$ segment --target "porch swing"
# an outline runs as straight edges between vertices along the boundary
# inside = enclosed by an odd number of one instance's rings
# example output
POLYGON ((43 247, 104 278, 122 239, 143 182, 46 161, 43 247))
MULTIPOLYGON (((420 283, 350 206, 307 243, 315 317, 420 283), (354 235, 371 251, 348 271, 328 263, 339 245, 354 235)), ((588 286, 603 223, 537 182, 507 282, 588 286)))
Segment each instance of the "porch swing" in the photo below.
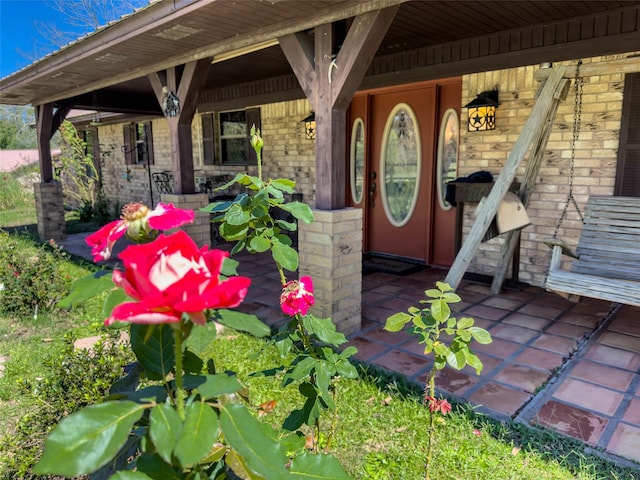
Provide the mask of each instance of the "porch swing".
POLYGON ((640 306, 640 197, 590 196, 583 215, 573 195, 573 188, 575 153, 575 145, 579 135, 582 100, 582 90, 583 80, 576 73, 573 135, 572 139, 568 196, 552 238, 545 240, 546 244, 552 248, 552 253, 548 275, 546 281, 546 289, 577 303, 581 296, 629 305, 640 306), (581 233, 575 252, 563 241, 556 237, 571 204, 574 206, 582 223, 581 233), (561 269, 562 254, 573 258, 569 271, 561 269))

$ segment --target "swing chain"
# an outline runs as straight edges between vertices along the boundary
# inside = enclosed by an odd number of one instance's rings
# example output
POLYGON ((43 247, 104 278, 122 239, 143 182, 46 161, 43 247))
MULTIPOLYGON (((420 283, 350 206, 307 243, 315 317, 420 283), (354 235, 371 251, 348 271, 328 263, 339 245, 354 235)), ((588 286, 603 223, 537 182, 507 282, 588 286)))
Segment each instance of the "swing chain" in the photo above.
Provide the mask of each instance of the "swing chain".
POLYGON ((584 218, 580 208, 573 194, 573 187, 575 167, 575 155, 576 143, 579 137, 581 125, 582 103, 584 79, 580 77, 580 67, 583 60, 579 60, 576 67, 576 75, 574 81, 574 116, 571 149, 569 184, 568 196, 561 215, 554 231, 553 238, 556 238, 563 220, 566 216, 569 205, 573 204, 582 224, 584 222, 584 218))

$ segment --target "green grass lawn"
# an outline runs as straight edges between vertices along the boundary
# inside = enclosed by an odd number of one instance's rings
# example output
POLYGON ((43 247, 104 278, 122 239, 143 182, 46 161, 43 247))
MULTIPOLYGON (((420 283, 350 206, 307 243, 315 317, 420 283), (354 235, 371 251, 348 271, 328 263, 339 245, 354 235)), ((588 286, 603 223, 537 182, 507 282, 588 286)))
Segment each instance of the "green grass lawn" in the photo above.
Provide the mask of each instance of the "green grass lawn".
MULTIPOLYGON (((432 467, 432 479, 492 479, 640 479, 640 472, 615 466, 598 457, 584 454, 584 444, 549 432, 531 429, 519 424, 498 422, 476 412, 469 405, 454 405, 454 410, 442 419, 437 431, 436 447, 432 467)), ((343 379, 338 382, 337 395, 338 413, 335 425, 335 437, 331 450, 356 479, 424 479, 424 454, 427 443, 428 412, 422 405, 420 399, 421 391, 415 385, 407 384, 403 378, 360 366, 361 376, 358 380, 343 379)), ((278 364, 278 355, 272 347, 263 350, 264 342, 229 330, 211 345, 210 356, 215 359, 217 369, 235 371, 252 394, 252 403, 256 405, 275 399, 278 403, 270 421, 277 427, 291 410, 301 406, 302 398, 294 387, 282 387, 278 378, 250 378, 250 372, 278 364)), ((327 430, 331 422, 327 419, 327 430)))
MULTIPOLYGON (((441 419, 438 426, 432 472, 432 479, 492 480, 505 479, 640 479, 640 471, 622 467, 586 452, 583 443, 514 423, 502 423, 476 412, 469 405, 454 405, 453 411, 441 419)), ((361 376, 355 380, 340 379, 337 383, 338 414, 335 419, 323 419, 323 432, 336 431, 329 450, 336 455, 353 478, 366 480, 387 479, 410 480, 423 478, 424 457, 427 441, 428 411, 421 405, 419 389, 402 378, 360 366, 361 376)), ((67 333, 77 337, 93 335, 102 330, 101 302, 96 299, 78 308, 33 316, 0 316, 0 355, 6 356, 5 375, 0 380, 0 438, 13 430, 16 421, 28 412, 37 412, 38 406, 29 393, 17 388, 22 379, 31 380, 49 375, 48 359, 62 351, 67 333)), ((218 371, 231 370, 249 388, 251 403, 257 405, 272 400, 277 400, 276 409, 263 419, 279 427, 288 413, 302 405, 302 398, 295 386, 282 387, 280 377, 251 377, 250 373, 278 366, 281 362, 275 348, 258 339, 228 329, 208 347, 205 357, 214 359, 218 371)), ((63 271, 74 278, 87 275, 93 268, 66 256, 61 260, 63 271)), ((19 240, 23 249, 36 248, 37 241, 24 237, 19 240)), ((2 461, 0 457, 0 478, 4 478, 2 461)))

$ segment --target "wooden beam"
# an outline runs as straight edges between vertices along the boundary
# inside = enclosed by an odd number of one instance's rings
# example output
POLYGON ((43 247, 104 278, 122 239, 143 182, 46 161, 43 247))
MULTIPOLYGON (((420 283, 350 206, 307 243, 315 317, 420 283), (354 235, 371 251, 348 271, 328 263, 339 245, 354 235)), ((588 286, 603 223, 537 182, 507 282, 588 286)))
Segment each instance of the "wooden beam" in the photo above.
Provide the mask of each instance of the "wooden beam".
POLYGON ((533 108, 531 113, 524 126, 522 132, 512 148, 511 152, 482 207, 477 213, 476 219, 466 239, 456 257, 444 281, 456 289, 474 256, 492 220, 496 214, 499 206, 515 177, 517 169, 531 146, 533 141, 539 134, 551 108, 556 100, 554 96, 566 70, 562 67, 554 68, 540 95, 533 108))
POLYGON ((332 93, 332 101, 334 108, 347 108, 352 98, 362 81, 382 41, 400 6, 396 5, 385 9, 366 13, 356 17, 348 32, 345 40, 335 61, 336 69, 330 72, 333 84, 332 93))
POLYGON ((399 7, 395 5, 380 11, 366 12, 355 18, 338 52, 339 40, 332 24, 315 26, 313 46, 308 35, 301 33, 287 35, 279 38, 280 45, 315 112, 316 126, 316 208, 330 210, 344 208, 346 204, 346 180, 345 163, 347 154, 344 139, 346 128, 346 110, 399 7))
MULTIPOLYGON (((538 138, 533 140, 533 144, 525 172, 519 190, 518 195, 523 204, 527 208, 531 192, 534 188, 550 134, 553 128, 553 123, 560 101, 564 101, 571 83, 569 80, 565 79, 560 84, 553 97, 559 100, 553 104, 538 138)), ((521 230, 509 231, 502 246, 501 253, 492 283, 491 290, 492 294, 497 294, 501 291, 505 278, 510 259, 512 259, 516 249, 519 245, 519 241, 521 234, 521 230)))
POLYGON ((66 106, 74 109, 91 110, 113 113, 125 113, 147 115, 163 115, 155 96, 151 94, 137 93, 131 93, 107 91, 101 91, 93 93, 85 94, 78 96, 67 98, 60 102, 56 102, 57 105, 66 106))
POLYGON ((63 106, 58 108, 57 108, 53 116, 52 123, 52 129, 51 136, 53 136, 60 126, 65 119, 71 109, 69 106, 63 106))
MULTIPOLYGON (((634 55, 626 58, 601 62, 582 64, 579 68, 579 73, 580 77, 585 77, 624 73, 635 73, 640 72, 640 56, 634 55)), ((571 79, 576 77, 577 65, 566 66, 564 77, 571 79)), ((542 80, 549 75, 549 69, 540 69, 535 74, 535 80, 542 80)))
POLYGON ((300 32, 277 38, 280 46, 294 72, 297 79, 306 96, 309 100, 314 110, 316 110, 314 94, 315 96, 314 82, 315 76, 314 47, 313 42, 308 34, 300 32))
POLYGON ((55 131, 53 128, 53 102, 35 106, 36 124, 37 137, 41 182, 46 183, 53 181, 53 174, 50 139, 55 131))
POLYGON ((167 117, 170 139, 174 194, 191 194, 196 192, 193 159, 192 130, 191 126, 197 106, 198 97, 206 80, 208 69, 211 61, 210 57, 185 64, 179 80, 176 67, 171 67, 164 71, 148 75, 149 80, 159 104, 163 106, 165 98, 165 86, 167 92, 176 95, 180 103, 180 107, 177 115, 173 117, 167 117))

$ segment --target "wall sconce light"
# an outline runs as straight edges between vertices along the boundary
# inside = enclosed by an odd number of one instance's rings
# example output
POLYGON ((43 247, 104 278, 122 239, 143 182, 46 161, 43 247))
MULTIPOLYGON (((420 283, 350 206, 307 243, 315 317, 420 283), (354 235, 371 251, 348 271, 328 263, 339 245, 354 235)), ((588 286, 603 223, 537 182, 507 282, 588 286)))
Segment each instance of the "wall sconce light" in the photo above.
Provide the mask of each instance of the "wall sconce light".
POLYGON ((305 135, 306 139, 311 140, 315 140, 316 136, 316 128, 315 113, 311 112, 309 116, 302 120, 305 126, 305 135))
POLYGON ((165 86, 162 87, 163 99, 163 103, 162 107, 165 117, 175 117, 179 114, 180 110, 180 102, 178 97, 171 91, 165 86))
POLYGON ((472 101, 463 107, 468 109, 468 131, 483 131, 495 129, 495 115, 496 109, 499 105, 499 97, 498 89, 482 92, 472 101))

